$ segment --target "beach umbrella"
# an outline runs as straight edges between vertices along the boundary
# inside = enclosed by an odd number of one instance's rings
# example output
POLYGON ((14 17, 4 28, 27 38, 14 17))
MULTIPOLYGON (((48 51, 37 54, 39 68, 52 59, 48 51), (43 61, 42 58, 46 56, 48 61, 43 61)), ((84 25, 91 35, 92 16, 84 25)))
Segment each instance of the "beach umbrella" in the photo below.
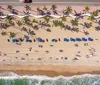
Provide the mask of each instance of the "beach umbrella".
POLYGON ((76 41, 81 41, 81 38, 76 38, 76 41))
POLYGON ((53 42, 55 42, 55 39, 50 40, 53 42))
POLYGON ((87 41, 87 39, 83 37, 82 36, 82 41, 87 41))
POLYGON ((15 41, 16 43, 16 39, 12 39, 13 44, 15 41))
POLYGON ((42 42, 44 41, 40 38, 38 38, 38 42, 42 42))
POLYGON ((64 37, 64 41, 67 42, 70 40, 66 38, 65 39, 64 37))
POLYGON ((93 41, 93 39, 94 38, 88 37, 88 41, 93 41))
POLYGON ((26 42, 29 42, 28 38, 27 40, 26 38, 26 42))
POLYGON ((75 42, 75 39, 74 38, 70 38, 70 41, 75 42))

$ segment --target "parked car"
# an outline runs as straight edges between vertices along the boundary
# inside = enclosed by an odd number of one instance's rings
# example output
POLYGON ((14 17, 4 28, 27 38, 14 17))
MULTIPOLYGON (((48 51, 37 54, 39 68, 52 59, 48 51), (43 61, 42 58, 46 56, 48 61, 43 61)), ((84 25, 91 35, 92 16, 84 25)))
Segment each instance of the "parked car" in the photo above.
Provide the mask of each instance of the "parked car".
POLYGON ((24 0, 24 3, 32 3, 32 0, 24 0))

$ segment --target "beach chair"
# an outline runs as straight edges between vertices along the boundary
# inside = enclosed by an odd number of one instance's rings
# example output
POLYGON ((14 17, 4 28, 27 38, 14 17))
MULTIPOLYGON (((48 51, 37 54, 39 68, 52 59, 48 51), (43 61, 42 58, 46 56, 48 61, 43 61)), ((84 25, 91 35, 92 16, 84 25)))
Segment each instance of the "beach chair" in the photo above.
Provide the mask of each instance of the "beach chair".
POLYGON ((88 37, 88 41, 93 41, 93 39, 94 38, 88 37))

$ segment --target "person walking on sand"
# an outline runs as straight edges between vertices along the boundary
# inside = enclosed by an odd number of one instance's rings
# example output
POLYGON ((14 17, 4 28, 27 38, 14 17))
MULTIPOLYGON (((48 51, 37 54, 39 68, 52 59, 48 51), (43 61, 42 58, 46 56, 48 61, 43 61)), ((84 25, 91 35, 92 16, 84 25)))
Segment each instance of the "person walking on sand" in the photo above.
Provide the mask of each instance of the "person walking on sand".
POLYGON ((32 47, 30 47, 29 50, 30 52, 32 49, 32 47))

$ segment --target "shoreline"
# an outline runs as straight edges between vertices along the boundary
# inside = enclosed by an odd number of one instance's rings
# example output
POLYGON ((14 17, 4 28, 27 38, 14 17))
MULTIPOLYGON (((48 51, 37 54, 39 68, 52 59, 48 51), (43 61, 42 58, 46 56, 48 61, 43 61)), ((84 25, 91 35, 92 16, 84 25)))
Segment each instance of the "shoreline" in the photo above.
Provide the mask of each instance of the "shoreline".
POLYGON ((100 74, 100 66, 66 66, 66 68, 63 64, 63 66, 57 65, 59 66, 53 65, 42 65, 44 66, 38 65, 34 65, 36 66, 0 66, 0 69, 0 73, 9 72, 13 72, 19 75, 30 75, 30 76, 34 75, 45 76, 54 77, 62 75, 63 76, 72 76, 76 75, 89 74, 100 74), (1 67, 5 67, 3 68, 1 68, 1 67))

